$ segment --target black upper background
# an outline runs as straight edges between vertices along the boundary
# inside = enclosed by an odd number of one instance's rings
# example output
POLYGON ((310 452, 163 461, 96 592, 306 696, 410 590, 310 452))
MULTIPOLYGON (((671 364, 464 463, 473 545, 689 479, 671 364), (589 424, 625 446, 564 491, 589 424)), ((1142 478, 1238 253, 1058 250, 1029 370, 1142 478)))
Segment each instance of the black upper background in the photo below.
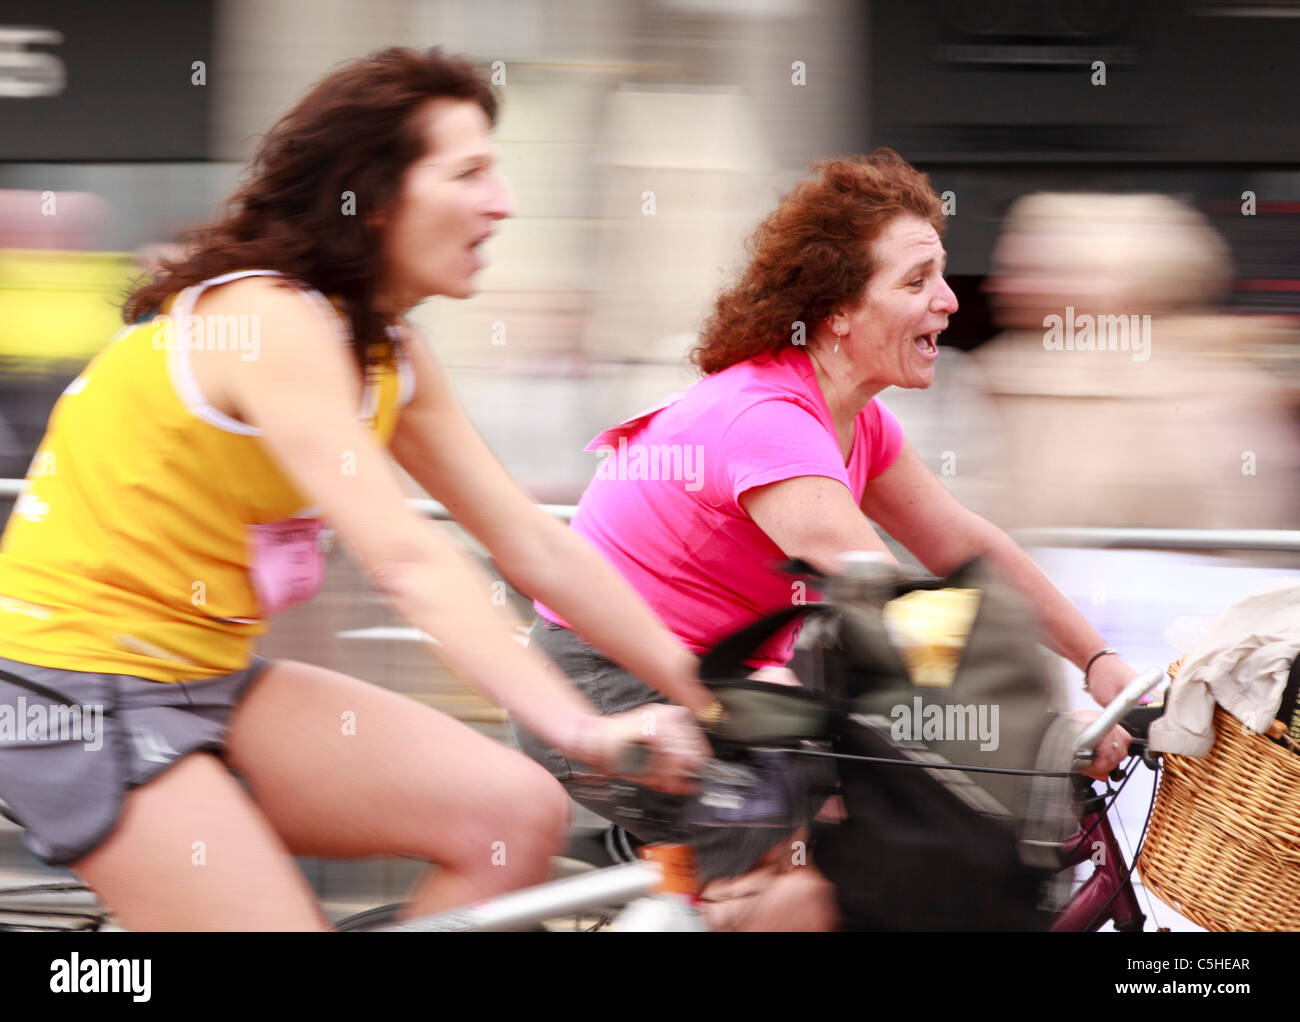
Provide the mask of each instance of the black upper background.
MULTIPOLYGON (((53 54, 63 62, 66 78, 65 90, 58 96, 29 98, 0 97, 0 161, 33 162, 195 161, 209 159, 210 99, 214 76, 221 70, 212 66, 213 0, 0 0, 0 28, 37 27, 62 32, 62 44, 25 47, 28 51, 53 54), (207 85, 191 85, 193 61, 206 62, 207 85)), ((0 53, 0 77, 6 74, 0 53)))

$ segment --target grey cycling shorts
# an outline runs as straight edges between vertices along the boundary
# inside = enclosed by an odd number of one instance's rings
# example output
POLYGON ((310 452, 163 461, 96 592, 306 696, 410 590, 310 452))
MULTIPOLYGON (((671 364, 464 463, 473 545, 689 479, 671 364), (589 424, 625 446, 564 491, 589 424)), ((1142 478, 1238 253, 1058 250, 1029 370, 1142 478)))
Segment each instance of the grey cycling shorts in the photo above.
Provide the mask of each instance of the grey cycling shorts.
POLYGON ((73 863, 99 846, 116 827, 125 794, 155 777, 191 751, 223 749, 229 719, 243 694, 269 662, 256 656, 245 670, 209 679, 167 684, 128 676, 47 668, 0 658, 0 798, 25 829, 24 842, 36 856, 52 866, 73 863))
MULTIPOLYGON (((731 826, 699 826, 692 823, 697 807, 697 797, 666 794, 650 788, 618 781, 603 782, 580 778, 589 771, 580 766, 576 769, 560 751, 550 746, 511 719, 511 736, 524 753, 548 769, 564 786, 575 801, 646 842, 688 840, 694 855, 697 880, 702 884, 716 878, 740 876, 752 870, 765 855, 790 838, 795 828, 731 826)), ((572 631, 538 617, 532 628, 529 641, 556 663, 604 716, 651 703, 670 701, 585 643, 572 631)))

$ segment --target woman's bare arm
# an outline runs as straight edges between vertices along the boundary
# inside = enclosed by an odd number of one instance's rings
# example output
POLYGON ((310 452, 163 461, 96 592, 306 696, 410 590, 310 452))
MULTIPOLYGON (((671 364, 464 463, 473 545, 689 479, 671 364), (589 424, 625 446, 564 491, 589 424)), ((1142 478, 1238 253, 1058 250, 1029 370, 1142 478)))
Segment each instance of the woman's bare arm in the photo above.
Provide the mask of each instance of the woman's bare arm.
POLYGON ((489 549, 503 574, 522 592, 553 607, 598 649, 677 703, 698 710, 713 703, 713 697, 698 679, 698 662, 652 612, 619 573, 586 541, 536 506, 500 464, 463 411, 444 373, 416 336, 408 346, 416 378, 415 396, 402 414, 393 442, 393 454, 413 478, 489 549))
POLYGON ((200 299, 200 314, 250 313, 260 317, 262 344, 258 358, 248 361, 232 359, 221 374, 227 398, 243 420, 262 430, 264 441, 287 475, 322 508, 376 586, 404 618, 439 640, 438 653, 451 669, 518 715, 525 725, 556 746, 588 762, 605 764, 610 729, 601 727, 594 710, 547 659, 518 645, 506 613, 491 601, 491 582, 472 560, 410 510, 387 455, 356 416, 360 377, 335 326, 300 294, 257 278, 232 284, 200 299))

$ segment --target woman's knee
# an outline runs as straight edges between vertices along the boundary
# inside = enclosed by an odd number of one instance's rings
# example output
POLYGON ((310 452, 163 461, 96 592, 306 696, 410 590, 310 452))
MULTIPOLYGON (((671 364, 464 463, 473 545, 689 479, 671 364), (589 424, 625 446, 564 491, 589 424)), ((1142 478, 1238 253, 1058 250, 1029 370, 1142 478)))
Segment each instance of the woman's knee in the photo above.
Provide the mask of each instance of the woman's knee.
POLYGON ((510 784, 511 807, 505 814, 520 832, 535 836, 539 842, 549 845, 557 844, 563 839, 571 820, 571 801, 563 786, 543 767, 533 761, 518 757, 517 774, 510 784))
POLYGON ((550 857, 563 847, 571 815, 571 803, 562 785, 542 767, 512 750, 502 750, 509 752, 509 762, 493 765, 490 782, 476 787, 472 803, 460 821, 434 821, 435 827, 445 832, 450 827, 452 834, 441 833, 432 839, 438 850, 429 856, 445 866, 468 871, 504 866, 513 867, 543 868, 550 857))
POLYGON ((716 881, 702 892, 705 899, 701 907, 711 929, 730 930, 801 932, 834 930, 840 925, 835 886, 814 866, 810 864, 779 872, 770 866, 758 868, 734 880, 716 881))
POLYGON ((815 866, 805 865, 782 873, 774 883, 757 921, 762 929, 780 929, 784 931, 826 931, 838 928, 840 922, 835 886, 815 866))

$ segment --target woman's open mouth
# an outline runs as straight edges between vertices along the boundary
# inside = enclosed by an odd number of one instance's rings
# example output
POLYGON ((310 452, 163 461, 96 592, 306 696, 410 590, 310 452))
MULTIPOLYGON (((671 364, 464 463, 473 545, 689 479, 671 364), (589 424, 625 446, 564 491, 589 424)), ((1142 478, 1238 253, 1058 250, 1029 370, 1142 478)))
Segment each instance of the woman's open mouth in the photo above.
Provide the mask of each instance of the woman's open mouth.
POLYGON ((475 263, 476 267, 480 269, 487 265, 487 260, 482 250, 482 246, 495 234, 494 230, 483 234, 474 239, 466 248, 467 253, 475 263))
POLYGON ((935 361, 939 356, 939 351, 937 343, 938 333, 936 332, 931 334, 921 335, 913 339, 914 345, 920 354, 929 361, 935 361))

